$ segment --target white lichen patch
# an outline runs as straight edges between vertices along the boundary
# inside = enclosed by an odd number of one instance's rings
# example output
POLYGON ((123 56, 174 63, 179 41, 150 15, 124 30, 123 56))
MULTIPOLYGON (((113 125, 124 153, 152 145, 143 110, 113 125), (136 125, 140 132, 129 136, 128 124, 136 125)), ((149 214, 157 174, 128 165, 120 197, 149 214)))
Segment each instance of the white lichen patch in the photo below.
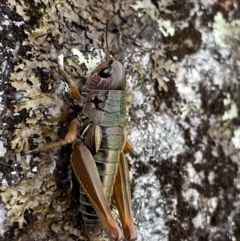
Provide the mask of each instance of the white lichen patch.
POLYGON ((58 63, 60 67, 64 69, 64 55, 62 54, 58 56, 58 63))
MULTIPOLYGON (((196 206, 198 208, 198 212, 196 216, 192 219, 193 224, 196 230, 197 229, 204 226, 205 226, 210 222, 209 217, 210 219, 210 215, 214 215, 214 213, 217 207, 218 203, 218 197, 206 198, 205 198, 199 194, 195 193, 198 196, 192 196, 192 198, 196 199, 197 199, 197 203, 194 203, 194 205, 196 204, 195 208, 196 206), (207 215, 203 215, 206 211, 209 214, 207 215)), ((190 200, 192 201, 194 199, 190 200)))
POLYGON ((186 165, 186 169, 188 173, 188 181, 192 183, 196 183, 197 184, 202 185, 202 179, 204 178, 204 174, 203 172, 197 173, 192 163, 188 162, 186 165))
POLYGON ((141 60, 141 67, 142 65, 144 69, 147 70, 147 66, 150 60, 150 53, 145 53, 145 55, 141 57, 140 62, 141 60))
MULTIPOLYGON (((147 0, 142 0, 144 1, 136 1, 136 3, 132 5, 130 5, 134 10, 138 12, 139 17, 140 17, 144 14, 145 14, 149 15, 152 19, 153 20, 157 22, 159 29, 165 37, 169 36, 173 36, 175 32, 175 30, 170 20, 166 20, 160 17, 159 17, 157 9, 151 2, 147 0)), ((171 3, 170 2, 165 5, 171 5, 171 3)), ((162 4, 164 4, 163 2, 162 4)))
POLYGON ((213 214, 217 207, 219 201, 218 197, 213 197, 209 199, 207 199, 207 203, 208 211, 211 213, 209 214, 213 214))
POLYGON ((204 6, 202 7, 207 9, 210 8, 210 7, 218 2, 218 0, 202 0, 200 1, 202 6, 204 6))
MULTIPOLYGON (((230 78, 232 78, 232 71, 230 63, 222 64, 214 58, 212 52, 207 49, 205 50, 201 49, 196 54, 192 55, 190 59, 188 58, 184 59, 179 65, 179 70, 177 74, 176 83, 178 90, 182 97, 183 97, 188 101, 195 103, 198 107, 200 103, 201 105, 200 96, 198 92, 199 90, 199 85, 203 80, 203 74, 211 73, 210 77, 215 85, 219 86, 219 88, 223 88, 224 84, 227 84, 230 78)), ((209 84, 205 80, 206 86, 209 84)))
POLYGON ((185 197, 183 198, 194 206, 192 207, 197 207, 199 203, 200 198, 201 200, 201 196, 200 193, 196 190, 191 188, 187 188, 181 192, 183 197, 185 197))
MULTIPOLYGON (((4 109, 4 105, 2 104, 2 100, 3 100, 1 96, 3 93, 4 92, 0 92, 0 115, 4 109)), ((1 80, 0 79, 0 81, 1 81, 1 80)))
MULTIPOLYGON (((129 140, 133 143, 135 147, 134 151, 138 155, 144 151, 148 153, 149 156, 153 156, 154 159, 165 158, 170 156, 174 157, 181 153, 185 151, 184 144, 184 139, 176 121, 166 114, 160 115, 153 115, 151 120, 146 121, 142 120, 140 126, 131 126, 129 134, 129 140)), ((137 113, 139 119, 144 118, 147 113, 140 110, 135 112, 137 113)), ((151 113, 151 110, 148 111, 151 113)))
POLYGON ((231 47, 233 40, 240 42, 240 21, 239 19, 228 22, 223 18, 223 14, 221 12, 217 12, 217 13, 214 17, 213 30, 213 34, 215 41, 215 43, 221 47, 231 47))
POLYGON ((99 49, 97 53, 96 53, 94 57, 92 56, 94 55, 88 55, 87 57, 77 49, 75 48, 74 47, 71 51, 72 53, 78 57, 79 64, 80 66, 83 62, 85 64, 88 70, 86 76, 86 77, 90 76, 91 73, 97 66, 102 60, 102 56, 104 56, 104 51, 99 49))
POLYGON ((207 221, 206 215, 202 214, 204 213, 199 212, 198 213, 192 220, 193 224, 195 228, 196 229, 200 227, 204 227, 202 226, 206 225, 207 221))
POLYGON ((0 141, 0 157, 4 157, 5 154, 7 150, 6 149, 4 146, 2 141, 0 141))
POLYGON ((157 15, 157 11, 156 7, 152 4, 153 3, 148 1, 148 0, 145 0, 141 1, 136 1, 135 4, 129 6, 132 8, 136 11, 138 11, 138 13, 139 17, 143 15, 145 13, 149 15, 152 19, 155 19, 157 15))
POLYGON ((208 175, 208 180, 211 185, 214 185, 215 184, 215 180, 214 180, 216 177, 216 173, 213 171, 211 171, 208 175))
POLYGON ((0 206, 0 238, 3 235, 7 228, 9 224, 9 221, 7 216, 6 215, 7 212, 5 208, 1 203, 0 206))
POLYGON ((156 206, 162 206, 164 209, 165 204, 165 200, 159 197, 159 188, 160 190, 159 182, 156 177, 152 172, 151 174, 138 178, 138 181, 137 181, 132 203, 133 203, 133 209, 135 213, 135 217, 139 223, 137 223, 138 229, 138 239, 143 241, 144 240, 152 240, 152 233, 156 232, 160 233, 160 236, 164 238, 167 233, 167 227, 166 229, 163 216, 165 215, 163 209, 157 208, 159 209, 154 210, 156 206), (157 218, 155 212, 159 214, 157 218))
POLYGON ((160 18, 160 19, 157 20, 158 26, 160 30, 164 36, 164 37, 173 36, 175 33, 175 29, 174 29, 170 20, 165 20, 160 18))
POLYGON ((198 163, 202 162, 203 157, 203 153, 200 151, 198 151, 194 153, 195 161, 194 163, 198 163))
POLYGON ((231 98, 230 94, 227 94, 227 98, 224 99, 224 104, 225 106, 229 106, 230 104, 230 108, 229 109, 225 111, 224 115, 222 116, 222 120, 224 121, 233 119, 237 117, 238 117, 238 108, 236 104, 231 98))
POLYGON ((235 130, 234 129, 234 133, 233 136, 231 140, 234 146, 238 149, 240 149, 240 128, 239 128, 235 130))
POLYGON ((37 171, 37 167, 35 167, 37 166, 33 167, 31 171, 34 173, 38 172, 37 171))

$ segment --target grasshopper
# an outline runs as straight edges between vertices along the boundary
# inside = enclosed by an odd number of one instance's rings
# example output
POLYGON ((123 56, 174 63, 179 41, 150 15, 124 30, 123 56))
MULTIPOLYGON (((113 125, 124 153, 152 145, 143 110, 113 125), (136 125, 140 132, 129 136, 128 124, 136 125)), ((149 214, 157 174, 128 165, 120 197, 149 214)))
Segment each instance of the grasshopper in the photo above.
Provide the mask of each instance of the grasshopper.
MULTIPOLYGON (((123 237, 122 230, 125 238, 130 241, 137 240, 137 233, 134 224, 132 215, 129 172, 128 165, 123 152, 133 150, 132 144, 126 139, 126 103, 125 99, 127 87, 127 84, 124 67, 117 59, 109 57, 109 53, 107 39, 107 29, 106 31, 107 60, 99 64, 93 71, 85 83, 85 87, 87 94, 85 98, 81 95, 79 88, 66 72, 60 66, 59 69, 61 74, 68 83, 72 94, 74 98, 83 104, 82 112, 71 122, 68 132, 64 139, 57 142, 51 143, 37 149, 27 152, 44 151, 71 143, 73 150, 71 157, 71 164, 75 175, 81 187, 80 196, 80 209, 82 213, 85 224, 93 227, 91 232, 95 233, 100 222, 103 228, 111 240, 118 241, 123 237), (112 214, 110 207, 112 195, 114 196, 115 202, 119 212, 122 225, 121 229, 112 214)), ((133 42, 146 27, 146 25, 133 40, 133 42)), ((123 51, 129 46, 128 44, 123 51)))

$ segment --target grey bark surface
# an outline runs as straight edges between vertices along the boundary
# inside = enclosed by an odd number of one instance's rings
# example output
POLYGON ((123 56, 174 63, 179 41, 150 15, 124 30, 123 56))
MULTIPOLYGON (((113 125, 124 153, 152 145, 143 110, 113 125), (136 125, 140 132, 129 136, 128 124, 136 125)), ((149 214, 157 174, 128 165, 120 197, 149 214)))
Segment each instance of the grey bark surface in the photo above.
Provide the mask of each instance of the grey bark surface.
MULTIPOLYGON (((57 63, 59 58, 63 61, 66 70, 81 87, 93 69, 104 59, 106 51, 105 32, 107 18, 109 21, 109 41, 110 53, 116 57, 145 24, 149 25, 139 37, 123 54, 123 61, 133 99, 128 113, 129 125, 128 137, 135 146, 134 152, 126 155, 129 162, 132 185, 132 204, 139 241, 177 241, 181 240, 210 241, 240 240, 239 158, 240 140, 239 98, 240 14, 238 1, 162 1, 95 1, 67 0, 51 1, 33 0, 35 1, 9 0, 0 2, 0 110, 1 114, 0 131, 0 240, 8 241, 19 240, 89 240, 82 231, 78 200, 79 196, 79 186, 69 167, 71 151, 71 145, 45 152, 25 155, 26 151, 63 138, 67 132, 71 120, 81 111, 82 107, 73 99, 65 82, 58 71, 57 63)), ((91 240, 109 240, 103 234, 91 240)), ((114 205, 113 212, 118 216, 114 205)))

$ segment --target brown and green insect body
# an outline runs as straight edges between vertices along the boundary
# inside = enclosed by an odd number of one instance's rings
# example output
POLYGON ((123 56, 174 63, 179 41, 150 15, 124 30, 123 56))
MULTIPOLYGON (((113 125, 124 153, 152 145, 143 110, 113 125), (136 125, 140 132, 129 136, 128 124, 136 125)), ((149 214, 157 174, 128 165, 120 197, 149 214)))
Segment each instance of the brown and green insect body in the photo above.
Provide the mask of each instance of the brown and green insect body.
POLYGON ((93 235, 99 231, 99 220, 110 239, 118 241, 122 239, 122 232, 111 212, 110 206, 113 195, 119 212, 125 237, 128 240, 137 240, 137 234, 133 222, 131 206, 130 186, 128 166, 124 156, 124 151, 132 150, 131 144, 126 139, 126 126, 127 122, 126 113, 126 86, 127 86, 124 68, 118 60, 114 59, 109 59, 101 64, 92 72, 85 85, 86 96, 83 98, 79 92, 78 88, 64 70, 60 69, 61 73, 68 82, 73 95, 79 101, 83 102, 83 108, 81 113, 72 121, 68 132, 64 140, 57 143, 49 144, 39 150, 46 150, 58 146, 73 143, 73 152, 71 158, 71 162, 74 173, 79 182, 81 187, 80 194, 80 209, 82 213, 86 230, 92 232, 93 235))
MULTIPOLYGON (((99 65, 92 73, 85 86, 89 92, 85 98, 82 113, 83 114, 88 117, 87 123, 91 123, 86 126, 83 142, 93 156, 102 185, 104 195, 109 205, 110 205, 113 192, 113 188, 118 169, 118 164, 120 159, 120 155, 123 150, 125 143, 125 128, 127 123, 126 114, 125 92, 126 86, 126 81, 123 67, 120 62, 113 60, 109 60, 99 65)), ((81 191, 80 201, 81 205, 81 211, 83 215, 83 219, 89 224, 95 224, 98 219, 98 216, 88 198, 87 194, 83 191, 81 191)), ((81 132, 79 136, 83 136, 81 132)))
MULTIPOLYGON (((133 151, 131 143, 126 138, 126 101, 125 101, 127 85, 124 67, 118 60, 109 57, 109 53, 107 53, 107 60, 97 66, 85 83, 86 97, 82 96, 79 88, 66 72, 60 66, 59 70, 61 74, 68 83, 73 96, 77 100, 83 105, 82 112, 72 121, 65 139, 28 152, 43 151, 71 143, 73 150, 71 157, 72 168, 81 187, 80 196, 80 209, 83 215, 83 219, 86 225, 89 226, 93 235, 99 231, 99 221, 110 239, 114 241, 119 241, 123 238, 122 230, 127 241, 133 241, 137 239, 137 235, 132 216, 129 173, 127 161, 125 160, 124 151, 133 151), (110 209, 111 199, 113 195, 121 220, 122 228, 120 228, 110 209)), ((144 31, 146 25, 139 34, 135 37, 133 41, 144 31)))

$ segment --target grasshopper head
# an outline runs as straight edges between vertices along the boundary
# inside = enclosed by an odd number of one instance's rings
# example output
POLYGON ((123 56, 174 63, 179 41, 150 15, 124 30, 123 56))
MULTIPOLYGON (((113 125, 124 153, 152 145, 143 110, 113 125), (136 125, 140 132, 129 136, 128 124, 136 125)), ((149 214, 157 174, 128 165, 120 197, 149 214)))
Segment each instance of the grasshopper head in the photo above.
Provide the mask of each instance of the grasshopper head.
POLYGON ((126 88, 126 81, 125 72, 123 66, 118 60, 114 59, 110 59, 106 61, 105 61, 97 66, 96 69, 92 72, 90 76, 87 80, 85 85, 88 89, 95 90, 125 90, 126 88))

